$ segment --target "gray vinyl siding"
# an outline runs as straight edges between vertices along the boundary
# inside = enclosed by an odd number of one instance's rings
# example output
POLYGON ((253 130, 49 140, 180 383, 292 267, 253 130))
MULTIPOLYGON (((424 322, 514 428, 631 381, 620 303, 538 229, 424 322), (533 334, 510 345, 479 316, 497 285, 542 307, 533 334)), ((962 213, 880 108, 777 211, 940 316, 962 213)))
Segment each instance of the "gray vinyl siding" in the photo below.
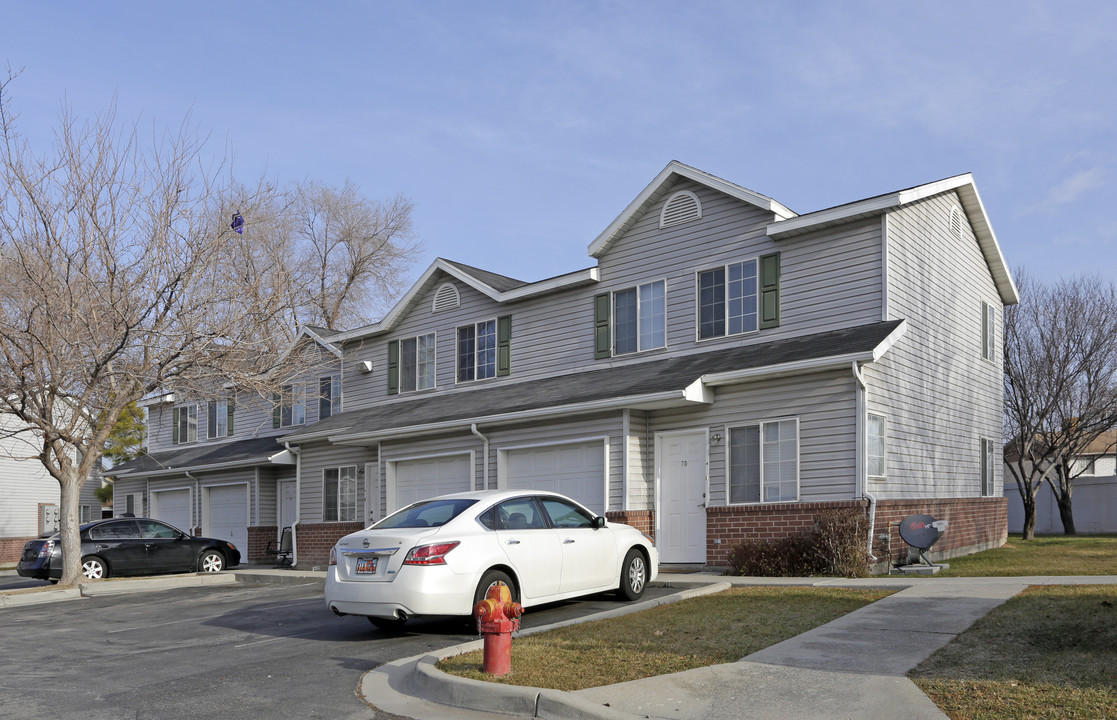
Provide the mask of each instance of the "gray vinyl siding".
POLYGON ((651 435, 647 411, 630 411, 629 432, 625 440, 628 453, 628 465, 627 470, 628 490, 625 507, 617 509, 642 510, 654 510, 654 443, 651 435))
POLYGON ((364 523, 367 519, 362 514, 366 499, 366 485, 365 464, 376 462, 376 448, 337 446, 321 443, 302 447, 300 494, 299 503, 300 522, 310 524, 323 522, 323 471, 327 468, 355 465, 358 469, 357 498, 357 519, 364 523))
POLYGON ((711 435, 720 434, 721 440, 711 444, 709 451, 709 505, 726 505, 726 479, 728 428, 776 419, 799 418, 799 500, 804 502, 849 499, 856 496, 856 397, 852 371, 831 371, 806 375, 753 382, 736 386, 718 388, 716 402, 708 408, 663 410, 651 413, 651 426, 655 432, 690 429, 709 430, 711 435))
MULTIPOLYGON (((888 218, 888 319, 907 319, 907 333, 878 364, 866 366, 868 411, 886 416, 887 440, 887 480, 870 483, 870 491, 882 499, 929 497, 965 497, 981 495, 979 438, 1001 440, 1002 364, 1000 349, 1002 303, 968 223, 964 223, 961 243, 948 230, 950 207, 958 203, 954 193, 947 193, 891 213, 888 218), (994 306, 996 318, 996 362, 981 360, 981 310, 983 301, 994 306)), ((995 468, 995 494, 1000 494, 1002 468, 995 468)))

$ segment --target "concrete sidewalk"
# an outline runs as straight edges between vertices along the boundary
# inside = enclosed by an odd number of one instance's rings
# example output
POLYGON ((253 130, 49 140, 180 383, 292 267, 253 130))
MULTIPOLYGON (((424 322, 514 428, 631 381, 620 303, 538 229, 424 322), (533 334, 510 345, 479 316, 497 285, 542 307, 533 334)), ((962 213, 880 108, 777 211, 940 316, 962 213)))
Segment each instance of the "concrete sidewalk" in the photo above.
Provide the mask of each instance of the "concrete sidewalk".
POLYGON ((473 681, 441 673, 433 666, 438 659, 481 647, 477 641, 429 655, 410 658, 370 671, 362 680, 361 693, 371 704, 386 711, 428 720, 501 717, 492 713, 532 718, 621 720, 639 718, 691 720, 724 720, 802 717, 839 719, 902 716, 913 719, 946 717, 904 674, 996 607, 1030 585, 1117 584, 1116 576, 980 578, 869 578, 857 580, 820 579, 732 578, 707 574, 662 578, 672 585, 708 584, 867 587, 893 587, 899 592, 825 625, 748 656, 741 661, 570 693, 473 681))

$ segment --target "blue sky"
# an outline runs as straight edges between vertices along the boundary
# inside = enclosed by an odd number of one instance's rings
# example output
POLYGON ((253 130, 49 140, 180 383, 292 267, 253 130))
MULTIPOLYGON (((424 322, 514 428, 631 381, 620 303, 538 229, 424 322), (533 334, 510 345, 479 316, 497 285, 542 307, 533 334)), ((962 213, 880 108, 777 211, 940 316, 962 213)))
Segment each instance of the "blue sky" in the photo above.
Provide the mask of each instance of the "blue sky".
POLYGON ((217 151, 233 146, 237 174, 247 180, 264 173, 280 181, 309 178, 340 186, 348 177, 375 199, 402 193, 414 201, 416 228, 425 247, 415 277, 438 255, 530 281, 592 265, 585 248, 671 159, 676 159, 764 194, 802 213, 972 171, 1008 263, 1044 278, 1094 272, 1117 277, 1114 159, 1117 154, 1117 3, 1067 1, 955 2, 575 2, 154 2, 38 3, 0 0, 0 59, 25 72, 10 90, 26 136, 46 143, 63 98, 83 115, 101 111, 115 96, 121 118, 177 127, 187 111, 217 151))

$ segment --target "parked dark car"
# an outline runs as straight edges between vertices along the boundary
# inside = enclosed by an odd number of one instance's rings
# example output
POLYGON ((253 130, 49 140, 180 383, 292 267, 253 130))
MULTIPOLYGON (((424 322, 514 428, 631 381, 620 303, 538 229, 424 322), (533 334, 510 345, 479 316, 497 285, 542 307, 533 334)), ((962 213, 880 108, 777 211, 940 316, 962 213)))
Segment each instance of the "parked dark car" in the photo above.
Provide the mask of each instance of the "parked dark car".
MULTIPOLYGON (((91 522, 80 526, 82 575, 92 580, 111 576, 191 572, 216 572, 240 564, 240 552, 232 543, 212 538, 191 536, 162 521, 144 518, 125 518, 120 517, 91 522)), ((62 550, 60 536, 56 534, 52 537, 33 540, 25 543, 17 569, 18 575, 45 580, 58 580, 62 574, 62 550)))

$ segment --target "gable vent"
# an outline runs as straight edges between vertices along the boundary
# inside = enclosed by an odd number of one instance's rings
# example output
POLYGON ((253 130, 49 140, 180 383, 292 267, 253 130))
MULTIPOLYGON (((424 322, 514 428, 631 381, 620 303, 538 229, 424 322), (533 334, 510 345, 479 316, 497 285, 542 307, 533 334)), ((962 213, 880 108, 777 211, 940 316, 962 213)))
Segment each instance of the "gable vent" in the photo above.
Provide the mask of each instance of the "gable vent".
POLYGON ((435 295, 433 302, 432 312, 436 313, 457 308, 460 306, 460 296, 456 286, 451 283, 445 283, 439 287, 435 295))
POLYGON ((950 234, 958 240, 962 240, 962 225, 961 214, 958 208, 956 206, 951 208, 949 220, 949 224, 950 234))
POLYGON ((678 191, 667 200, 661 212, 660 223, 660 229, 702 218, 702 212, 700 200, 692 191, 678 191))

